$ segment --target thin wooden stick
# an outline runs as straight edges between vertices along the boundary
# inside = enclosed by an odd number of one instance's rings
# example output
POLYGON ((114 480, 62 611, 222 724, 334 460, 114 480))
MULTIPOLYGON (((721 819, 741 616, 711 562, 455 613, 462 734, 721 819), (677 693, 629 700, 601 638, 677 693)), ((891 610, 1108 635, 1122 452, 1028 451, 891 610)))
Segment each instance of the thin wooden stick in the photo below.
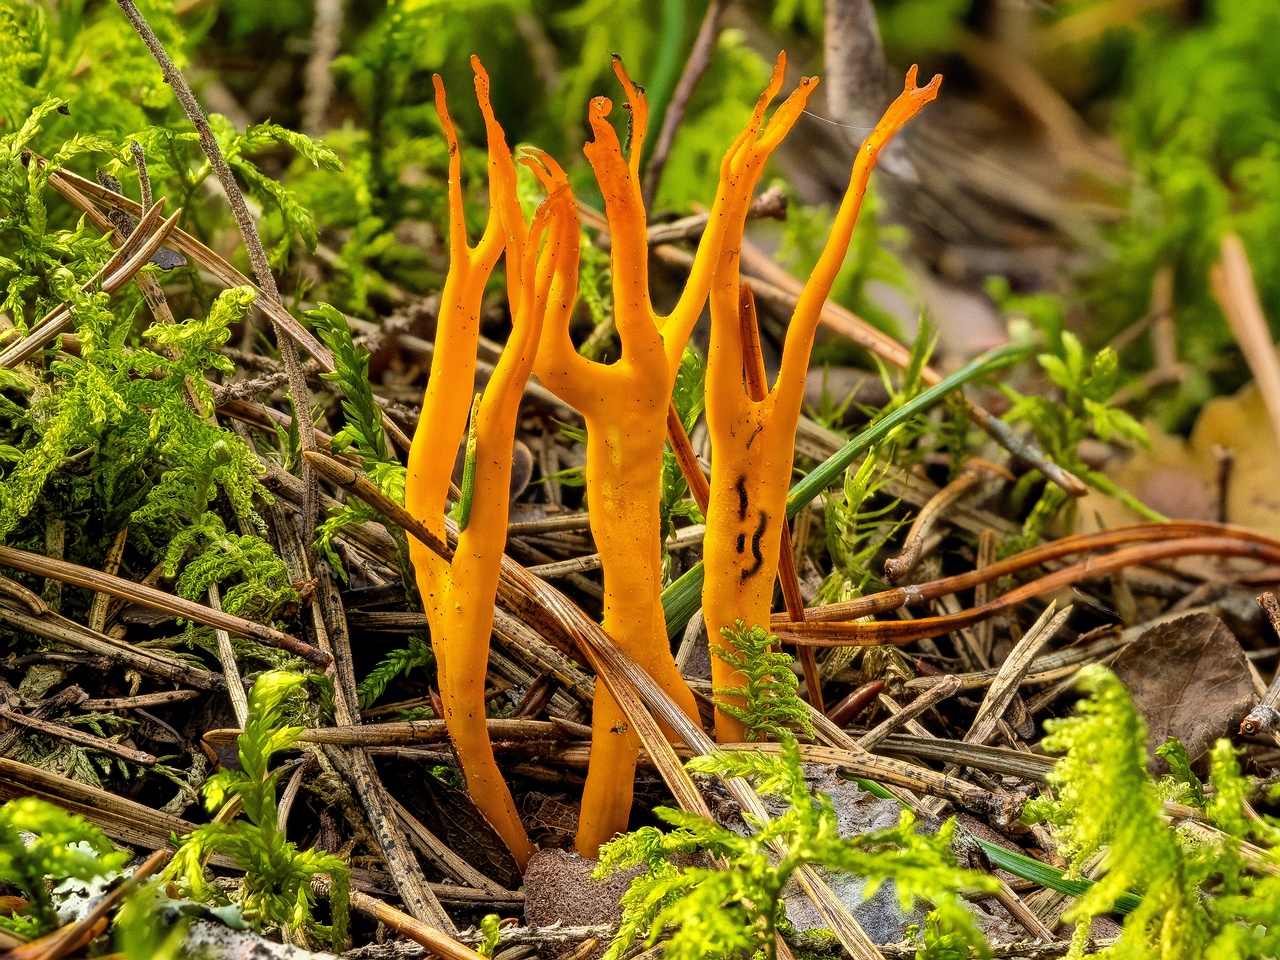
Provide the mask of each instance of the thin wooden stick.
POLYGON ((119 902, 168 861, 170 854, 165 850, 156 850, 126 879, 104 895, 77 920, 62 927, 43 937, 16 948, 5 954, 6 960, 49 960, 65 956, 85 945, 91 938, 96 927, 119 902))
POLYGON ((78 705, 77 709, 90 712, 119 711, 168 705, 193 699, 201 695, 197 690, 173 690, 140 695, 132 697, 88 699, 78 705))
POLYGON ((971 726, 963 739, 967 743, 985 744, 989 742, 1022 681, 1043 645, 1055 635, 1069 617, 1074 607, 1069 605, 1054 616, 1056 603, 1051 602, 1031 628, 1026 632, 1005 659, 980 706, 971 726))
POLYGON ((134 749, 67 725, 39 719, 21 714, 4 708, 0 708, 0 719, 22 726, 48 736, 83 747, 112 755, 143 766, 153 766, 156 762, 156 757, 143 751, 134 749))
POLYGON ((720 20, 729 0, 710 0, 708 7, 683 70, 667 106, 643 179, 643 195, 646 208, 653 203, 669 153, 691 97, 701 77, 710 65, 719 31, 720 20))
POLYGON ((49 612, 42 616, 36 616, 0 604, 0 622, 37 636, 56 641, 135 670, 141 673, 204 690, 220 689, 223 684, 222 676, 218 673, 138 647, 104 634, 96 634, 80 624, 49 612))
MULTIPOLYGON (((1280 668, 1278 668, 1270 686, 1260 702, 1250 711, 1241 724, 1240 734, 1252 736, 1269 735, 1280 745, 1280 692, 1280 668)), ((1257 597, 1257 601, 1265 612, 1275 632, 1280 636, 1280 602, 1272 592, 1265 592, 1257 597)))
POLYGON ((1090 534, 1065 537, 1027 550, 993 564, 961 574, 924 583, 895 588, 851 600, 809 609, 806 616, 809 622, 848 620, 886 612, 962 591, 1063 557, 1142 542, 1173 540, 1196 537, 1234 538, 1280 550, 1280 541, 1245 527, 1202 521, 1183 520, 1134 524, 1090 534))
POLYGON ((952 615, 905 621, 882 621, 866 623, 829 622, 793 622, 774 625, 778 635, 788 642, 818 646, 858 646, 907 643, 915 640, 937 636, 972 625, 1044 593, 1132 566, 1147 564, 1183 556, 1200 555, 1248 558, 1271 564, 1280 564, 1280 545, 1225 538, 1200 537, 1126 548, 1106 556, 1063 568, 1009 592, 981 607, 968 609, 952 615))
MULTIPOLYGON (((246 725, 248 716, 248 701, 228 631, 221 629, 215 629, 215 636, 218 659, 222 666, 228 694, 236 720, 242 728, 246 725)), ((210 583, 207 593, 211 609, 221 611, 220 593, 216 583, 210 583)))
MULTIPOLYGON (((129 241, 139 236, 139 243, 123 259, 121 264, 103 277, 100 288, 107 293, 114 293, 134 276, 163 244, 176 225, 182 211, 178 210, 149 234, 144 235, 140 228, 119 248, 112 261, 131 246, 129 241)), ((41 319, 25 338, 11 345, 0 354, 0 367, 11 368, 28 359, 71 325, 72 314, 68 304, 62 304, 41 319)), ((151 210, 158 210, 160 201, 151 210)))
POLYGON ((856 740, 857 745, 863 749, 870 751, 912 720, 916 719, 939 702, 952 696, 960 691, 962 684, 959 678, 951 675, 946 675, 939 678, 939 682, 920 694, 910 703, 856 740))
MULTIPOLYGON (((281 300, 268 259, 247 204, 206 118, 191 89, 145 18, 131 0, 116 0, 119 6, 160 67, 166 83, 170 85, 188 118, 197 131, 199 142, 228 200, 259 285, 268 300, 280 304, 281 300)), ((301 446, 304 451, 315 449, 314 425, 306 380, 296 345, 286 330, 276 325, 277 344, 285 368, 289 375, 290 390, 301 446)), ((318 490, 309 469, 304 466, 304 482, 306 486, 302 523, 308 532, 308 543, 319 514, 318 490)))
POLYGON ((327 666, 331 659, 328 655, 288 634, 236 616, 224 613, 162 591, 71 563, 6 546, 0 546, 0 565, 111 595, 211 627, 224 629, 233 634, 288 651, 320 667, 327 666))
MULTIPOLYGON (((278 328, 282 328, 327 372, 334 371, 334 360, 331 352, 279 303, 268 299, 264 290, 196 238, 180 229, 174 229, 166 244, 189 257, 200 267, 208 271, 226 287, 250 286, 259 294, 258 305, 278 328)), ((100 204, 111 210, 118 210, 137 217, 145 212, 137 202, 108 190, 96 183, 64 169, 50 174, 48 183, 74 206, 94 219, 95 226, 107 233, 113 228, 110 222, 94 205, 100 204)), ((48 160, 37 154, 29 153, 33 162, 44 165, 48 160)))
POLYGON ((351 908, 379 921, 394 931, 414 941, 429 950, 432 955, 448 960, 486 960, 483 956, 437 929, 363 892, 352 890, 348 896, 351 908))
POLYGON ((667 437, 690 491, 692 497, 704 515, 708 508, 710 495, 709 483, 682 423, 674 403, 669 406, 667 418, 667 437))
MULTIPOLYGON (((104 593, 95 593, 91 605, 87 623, 88 629, 101 634, 105 630, 106 620, 111 595, 104 593)), ((127 525, 118 531, 104 559, 102 572, 113 575, 117 573, 122 558, 129 529, 127 525)))
POLYGON ((902 550, 898 556, 886 560, 884 566, 885 577, 890 583, 894 583, 906 576, 920 559, 925 541, 948 508, 971 491, 982 480, 982 474, 975 470, 966 469, 953 481, 939 491, 919 512, 909 530, 902 550))

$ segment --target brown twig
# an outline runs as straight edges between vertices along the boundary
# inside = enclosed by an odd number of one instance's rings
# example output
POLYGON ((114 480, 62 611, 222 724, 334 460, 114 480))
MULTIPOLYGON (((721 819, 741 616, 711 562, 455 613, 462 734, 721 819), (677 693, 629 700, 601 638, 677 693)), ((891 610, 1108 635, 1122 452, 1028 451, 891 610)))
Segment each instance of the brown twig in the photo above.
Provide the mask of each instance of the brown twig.
MULTIPOLYGON (((1090 534, 1065 537, 1027 550, 983 568, 925 583, 899 587, 851 600, 809 609, 807 615, 808 622, 847 620, 887 612, 965 590, 1070 555, 1090 552, 1133 543, 1204 537, 1232 538, 1280 550, 1280 541, 1244 527, 1201 521, 1167 521, 1135 524, 1090 534)), ((774 623, 782 622, 775 616, 774 623)))
POLYGON ((674 403, 668 407, 667 424, 667 437, 682 473, 689 487, 690 494, 704 515, 708 507, 710 495, 709 482, 680 418, 674 403))
POLYGON ((982 702, 970 728, 963 739, 965 743, 987 744, 995 732, 999 722, 1012 702, 1019 686, 1043 645, 1055 635, 1069 617, 1073 608, 1069 605, 1054 616, 1055 604, 1051 602, 1033 626, 1020 639, 1003 663, 982 702))
MULTIPOLYGON (((799 749, 803 758, 811 762, 836 765, 842 772, 950 800, 967 809, 986 815, 1010 820, 1016 818, 1020 808, 1019 800, 1011 795, 998 795, 955 777, 939 773, 925 767, 867 753, 855 753, 835 748, 800 743, 799 749)), ((719 749, 727 751, 745 750, 776 754, 781 752, 781 745, 772 743, 722 744, 719 749)))
POLYGON ((684 117, 690 99, 700 79, 710 65, 719 31, 719 20, 729 0, 711 0, 703 19, 688 58, 667 106, 662 123, 643 177, 642 192, 646 208, 651 207, 657 192, 664 168, 680 124, 684 117))
POLYGON ((41 597, 21 584, 7 577, 0 576, 0 596, 5 596, 16 601, 24 606, 33 616, 43 616, 51 612, 49 607, 41 597))
POLYGON ((858 687, 826 712, 833 723, 842 728, 874 701, 879 694, 885 689, 885 680, 875 680, 858 687))
MULTIPOLYGON (((298 742, 340 746, 382 746, 448 742, 448 733, 443 720, 414 720, 379 723, 362 723, 304 729, 299 735, 298 742)), ((566 733, 557 723, 524 719, 490 718, 485 722, 493 740, 561 740, 566 738, 566 733)), ((239 729, 210 730, 203 738, 210 745, 232 746, 243 731, 239 729)))
POLYGON ((858 746, 869 751, 873 749, 912 720, 916 719, 939 702, 952 696, 961 689, 961 681, 955 676, 947 675, 940 678, 938 682, 918 696, 897 713, 892 715, 870 730, 856 741, 858 746))
POLYGON ((150 587, 74 564, 5 546, 0 546, 0 565, 111 595, 208 626, 225 629, 230 633, 285 650, 318 666, 325 666, 331 661, 327 654, 285 633, 242 618, 221 612, 150 587))
MULTIPOLYGON (((114 293, 135 276, 163 244, 176 225, 181 213, 181 208, 149 233, 143 233, 143 224, 153 222, 163 201, 151 207, 152 218, 149 222, 146 214, 133 235, 124 241, 100 273, 101 280, 100 289, 109 294, 114 293)), ((63 303, 38 321, 25 338, 11 345, 0 354, 0 367, 11 368, 28 359, 71 325, 72 315, 69 305, 63 303)), ((88 290, 100 278, 96 276, 84 285, 88 290)))
MULTIPOLYGON (((123 555, 128 533, 127 524, 117 532, 103 562, 102 572, 112 575, 117 573, 123 555)), ((86 625, 91 630, 98 633, 104 632, 110 598, 109 594, 99 592, 94 595, 86 625)))
POLYGON ((0 708, 0 719, 22 726, 48 736, 83 747, 116 756, 128 761, 145 766, 150 766, 156 764, 156 758, 151 754, 124 746, 120 744, 69 726, 21 714, 4 708, 0 708))
MULTIPOLYGON (((160 67, 166 83, 170 85, 188 118, 197 131, 200 145, 227 197, 259 285, 267 299, 279 305, 281 301, 268 258, 245 200, 202 110, 191 89, 145 18, 131 0, 116 0, 119 6, 160 67)), ((295 343, 280 325, 275 325, 278 349, 290 380, 290 390, 301 446, 304 451, 315 449, 313 421, 305 377, 295 343)), ((303 524, 309 535, 315 527, 319 511, 316 485, 309 469, 304 466, 304 480, 307 490, 303 511, 303 524)))
MULTIPOLYGON (((1280 712, 1277 708, 1280 703, 1280 669, 1279 667, 1265 695, 1243 720, 1239 730, 1242 735, 1257 736, 1266 735, 1271 737, 1280 745, 1280 712)), ((1280 602, 1272 592, 1265 592, 1257 597, 1257 601, 1266 613, 1274 631, 1280 636, 1280 602)))
POLYGON ((880 746, 880 752, 912 756, 925 760, 940 761, 954 767, 964 766, 998 775, 1018 777, 1036 784, 1046 783, 1056 758, 1005 748, 939 738, 895 734, 886 738, 880 746))
POLYGON ((0 604, 0 622, 28 633, 65 644, 135 670, 141 673, 204 690, 218 689, 223 685, 221 675, 176 659, 171 659, 155 651, 136 647, 103 634, 98 634, 79 624, 48 611, 44 616, 36 616, 0 604))
MULTIPOLYGON (((53 695, 43 699, 32 708, 29 718, 41 719, 59 714, 84 703, 86 699, 86 693, 78 686, 73 685, 65 688, 53 695)), ((0 734, 0 757, 4 756, 17 742, 22 733, 16 726, 0 734)), ((16 701, 16 690, 13 695, 16 701)))
POLYGON ((135 162, 135 166, 138 174, 141 204, 144 208, 152 206, 152 188, 149 178, 144 149, 136 140, 130 140, 130 150, 135 162))
POLYGON ((886 560, 884 566, 885 577, 890 583, 894 583, 906 576, 920 559, 925 541, 948 508, 967 494, 981 481, 982 475, 976 470, 966 469, 953 481, 939 491, 917 515, 908 533, 902 550, 898 556, 886 560))
POLYGON ((200 696, 199 691, 189 690, 171 690, 129 697, 94 699, 85 700, 77 706, 78 710, 95 712, 106 711, 121 711, 167 705, 186 701, 200 696))
MULTIPOLYGON (((646 239, 650 246, 670 244, 680 241, 698 239, 706 229, 710 218, 709 212, 697 212, 670 222, 652 224, 648 229, 646 239)), ((754 198, 748 210, 748 219, 760 219, 767 218, 782 221, 786 220, 788 203, 787 196, 779 186, 773 185, 754 198)))
MULTIPOLYGON (((223 675, 232 709, 237 721, 242 727, 247 723, 248 713, 248 701, 243 682, 228 632, 222 629, 215 629, 216 654, 223 669, 223 675)), ((220 591, 216 583, 209 583, 207 594, 211 610, 221 611, 220 591)))
POLYGON ((947 633, 973 624, 1047 592, 1131 566, 1147 564, 1183 556, 1202 555, 1249 558, 1272 564, 1280 564, 1280 542, 1267 543, 1222 537, 1192 537, 1184 539, 1120 549, 1111 554, 1063 568, 1009 592, 981 607, 964 610, 957 614, 913 620, 860 623, 807 621, 774 624, 775 632, 787 642, 818 646, 858 646, 906 643, 947 633))
MULTIPOLYGON (((1107 628, 1101 628, 1102 637, 1096 641, 1074 645, 1044 655, 1035 660, 1022 680, 1023 685, 1049 683, 1076 672, 1086 664, 1096 661, 1128 644, 1151 624, 1146 624, 1141 627, 1133 627, 1119 633, 1107 628)), ((907 691, 928 691, 943 683, 959 682, 959 692, 978 690, 992 685, 1000 671, 993 668, 964 674, 929 676, 920 676, 907 681, 904 686, 907 691)), ((1029 707, 1029 713, 1037 712, 1029 707)))
POLYGON ((432 954, 445 960, 484 960, 483 956, 439 930, 367 894, 354 890, 348 896, 351 908, 381 922, 394 931, 427 948, 432 954))
POLYGON ((116 905, 167 862, 170 855, 167 850, 157 850, 138 866, 128 878, 104 895, 78 919, 39 939, 32 941, 5 954, 6 960, 49 960, 65 956, 87 944, 98 925, 116 905))

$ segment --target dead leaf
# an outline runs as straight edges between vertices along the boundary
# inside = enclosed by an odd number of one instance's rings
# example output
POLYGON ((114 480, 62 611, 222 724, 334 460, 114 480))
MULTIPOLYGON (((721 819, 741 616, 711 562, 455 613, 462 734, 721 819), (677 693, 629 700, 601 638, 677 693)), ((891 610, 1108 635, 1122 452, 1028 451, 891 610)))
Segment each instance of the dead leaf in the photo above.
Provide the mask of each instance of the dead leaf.
POLYGON ((393 771, 389 765, 381 770, 384 780, 394 796, 422 823, 463 859, 508 889, 518 888, 522 876, 514 859, 492 828, 475 807, 467 794, 450 786, 423 770, 414 770, 414 764, 403 764, 393 771))
MULTIPOLYGON (((1216 397, 1204 405, 1188 440, 1165 434, 1154 424, 1146 424, 1152 445, 1105 472, 1122 488, 1128 490, 1149 507, 1173 519, 1217 520, 1218 516, 1219 456, 1231 457, 1226 486, 1225 520, 1274 536, 1280 536, 1280 489, 1274 480, 1280 473, 1280 451, 1270 430, 1266 429, 1267 415, 1260 392, 1252 382, 1230 397, 1216 397)), ((1093 491, 1078 504, 1076 533, 1137 522, 1141 518, 1114 499, 1093 491)))
POLYGON ((1154 750, 1171 735, 1183 743, 1193 763, 1203 756, 1215 739, 1230 734, 1257 699, 1244 652, 1234 635, 1216 615, 1196 612, 1152 627, 1123 649, 1112 666, 1116 674, 1123 681, 1148 725, 1148 752, 1153 755, 1152 771, 1166 772, 1163 760, 1154 759, 1154 750))

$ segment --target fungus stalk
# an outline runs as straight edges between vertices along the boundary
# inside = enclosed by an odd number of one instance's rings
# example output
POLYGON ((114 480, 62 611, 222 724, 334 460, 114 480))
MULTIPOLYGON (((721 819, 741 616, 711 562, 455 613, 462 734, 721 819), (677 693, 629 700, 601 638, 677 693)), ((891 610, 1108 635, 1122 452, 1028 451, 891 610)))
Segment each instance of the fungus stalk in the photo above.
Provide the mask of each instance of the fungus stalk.
MULTIPOLYGON (((727 219, 710 293, 712 328, 708 358, 706 414, 712 449, 712 475, 704 553, 706 576, 703 593, 704 617, 712 643, 738 620, 764 627, 769 621, 797 428, 809 356, 822 308, 847 251, 869 178, 880 150, 917 111, 935 97, 942 78, 936 77, 923 89, 915 86, 916 68, 907 73, 904 92, 896 99, 859 150, 845 194, 823 253, 800 296, 789 325, 777 381, 762 400, 753 400, 744 381, 745 352, 741 318, 755 315, 749 289, 740 284, 740 247, 749 198, 769 152, 792 125, 817 80, 805 79, 798 90, 780 107, 759 138, 748 137, 727 160, 721 178, 749 178, 750 187, 736 192, 721 214, 727 219)), ((741 689, 747 679, 718 657, 712 656, 713 686, 718 690, 741 689)), ((742 723, 716 709, 716 731, 719 742, 738 742, 745 737, 742 723)), ((761 98, 754 121, 759 128, 767 101, 761 98)))
MULTIPOLYGON (((728 207, 749 204, 750 187, 739 197, 744 181, 722 180, 688 282, 672 312, 664 318, 655 312, 649 293, 647 223, 639 173, 647 116, 646 98, 615 57, 614 70, 625 91, 631 115, 631 145, 628 159, 608 118, 610 99, 598 96, 590 103, 589 118, 594 138, 584 149, 604 198, 612 246, 611 260, 616 322, 622 357, 609 365, 593 362, 578 354, 569 336, 569 309, 545 323, 534 370, 545 386, 583 415, 587 428, 586 492, 592 535, 602 559, 605 592, 603 626, 606 632, 635 659, 693 721, 699 722, 695 700, 675 665, 668 640, 661 602, 662 582, 660 500, 662 454, 671 395, 685 344, 706 302, 728 207)), ((594 703, 591 760, 585 785, 576 847, 584 856, 595 857, 600 844, 627 828, 639 741, 606 687, 598 684, 594 703)), ((544 184, 553 191, 567 188, 563 172, 548 158, 542 157, 544 184)))
POLYGON ((504 247, 507 252, 507 284, 513 331, 474 413, 475 486, 478 491, 452 561, 446 561, 411 538, 410 552, 432 636, 445 721, 473 801, 508 846, 523 870, 534 850, 496 764, 486 728, 484 688, 495 599, 506 536, 511 455, 520 398, 528 378, 552 286, 571 269, 569 231, 577 232, 565 191, 551 196, 542 204, 528 232, 515 202, 515 167, 490 105, 487 75, 474 57, 476 92, 487 128, 491 206, 485 231, 476 246, 470 247, 465 233, 458 140, 447 110, 442 82, 436 77, 436 104, 449 148, 449 227, 451 260, 442 295, 434 355, 419 422, 410 453, 405 495, 406 509, 442 540, 446 534, 445 509, 455 456, 467 430, 475 370, 481 301, 486 284, 504 247))

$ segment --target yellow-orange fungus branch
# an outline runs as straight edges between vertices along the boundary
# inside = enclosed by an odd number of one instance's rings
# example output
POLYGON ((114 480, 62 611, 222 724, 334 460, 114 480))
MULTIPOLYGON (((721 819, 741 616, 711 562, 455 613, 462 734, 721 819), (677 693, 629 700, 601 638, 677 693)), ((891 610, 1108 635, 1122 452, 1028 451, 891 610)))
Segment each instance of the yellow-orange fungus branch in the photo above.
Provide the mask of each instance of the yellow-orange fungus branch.
POLYGON ((469 247, 464 226, 459 148, 440 80, 436 77, 436 104, 449 148, 449 230, 451 258, 442 296, 432 365, 420 418, 410 453, 405 499, 406 509, 443 542, 445 538, 445 509, 456 453, 466 431, 474 378, 482 295, 500 254, 506 248, 508 296, 512 315, 512 333, 475 411, 475 497, 466 529, 450 562, 411 539, 410 552, 431 631, 445 721, 473 800, 523 867, 534 851, 496 764, 486 728, 484 687, 494 606, 508 518, 507 498, 483 493, 508 489, 516 418, 553 287, 575 269, 577 228, 568 191, 557 191, 541 204, 531 229, 526 229, 515 198, 516 173, 510 152, 490 107, 487 75, 473 57, 476 92, 485 119, 489 152, 490 212, 485 231, 475 247, 469 247))
MULTIPOLYGON (((635 659, 692 720, 697 720, 696 703, 674 664, 660 602, 662 584, 660 503, 662 454, 670 399, 684 346, 709 294, 713 261, 725 231, 725 210, 749 203, 751 184, 744 179, 722 179, 686 286, 672 312, 664 318, 655 313, 649 292, 647 222, 638 169, 648 111, 642 91, 630 80, 619 58, 613 66, 627 97, 631 118, 630 157, 607 119, 612 103, 602 96, 591 101, 588 115, 594 139, 583 148, 604 197, 612 248, 611 258, 616 324, 621 344, 621 359, 605 366, 578 355, 569 336, 570 304, 558 304, 544 326, 535 369, 545 386, 581 412, 587 425, 587 497, 593 538, 602 560, 605 591, 603 625, 606 632, 635 659)), ((600 844, 627 827, 639 742, 609 690, 598 686, 594 705, 592 749, 576 845, 582 854, 594 857, 600 844)), ((538 173, 549 190, 565 188, 564 175, 550 159, 539 154, 544 169, 538 173)), ((770 90, 781 84, 781 61, 770 90)))
MULTIPOLYGON (((769 622, 795 439, 810 351, 822 309, 847 250, 869 178, 880 150, 919 109, 935 97, 942 78, 917 89, 915 67, 908 72, 903 93, 895 100, 857 154, 848 187, 822 255, 800 295, 786 337, 778 379, 763 400, 753 400, 743 379, 747 360, 740 318, 744 308, 739 269, 741 239, 750 197, 767 158, 795 122, 817 81, 807 77, 764 125, 764 111, 778 88, 776 81, 757 104, 750 131, 740 139, 722 165, 721 179, 735 184, 732 201, 720 210, 722 238, 710 294, 712 328, 707 371, 707 419, 712 447, 712 475, 704 553, 706 576, 703 593, 704 617, 713 646, 735 621, 764 626, 769 622)), ((713 686, 718 689, 741 688, 746 679, 717 657, 712 658, 713 686)), ((743 740, 743 724, 717 709, 716 732, 721 743, 743 740)))

